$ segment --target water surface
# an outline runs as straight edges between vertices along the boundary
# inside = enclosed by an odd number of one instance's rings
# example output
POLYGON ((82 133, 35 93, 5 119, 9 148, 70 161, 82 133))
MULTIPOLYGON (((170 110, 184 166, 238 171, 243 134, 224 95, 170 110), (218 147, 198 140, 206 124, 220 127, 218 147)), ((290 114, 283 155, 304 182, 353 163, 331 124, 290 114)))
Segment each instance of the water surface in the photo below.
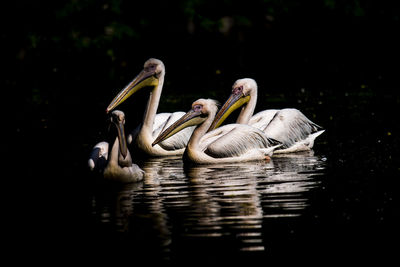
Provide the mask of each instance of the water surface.
POLYGON ((269 233, 276 222, 287 224, 298 221, 314 205, 310 199, 315 190, 321 187, 326 162, 326 158, 312 152, 275 156, 268 162, 253 162, 219 165, 198 166, 192 167, 185 166, 180 158, 155 158, 144 162, 142 168, 147 173, 143 182, 123 185, 99 185, 93 193, 91 201, 91 213, 97 236, 108 236, 104 239, 100 238, 101 246, 108 247, 110 240, 118 247, 128 250, 132 258, 151 255, 150 259, 171 262, 183 262, 188 259, 195 262, 239 259, 267 254, 272 251, 272 247, 275 237, 270 238, 269 233))

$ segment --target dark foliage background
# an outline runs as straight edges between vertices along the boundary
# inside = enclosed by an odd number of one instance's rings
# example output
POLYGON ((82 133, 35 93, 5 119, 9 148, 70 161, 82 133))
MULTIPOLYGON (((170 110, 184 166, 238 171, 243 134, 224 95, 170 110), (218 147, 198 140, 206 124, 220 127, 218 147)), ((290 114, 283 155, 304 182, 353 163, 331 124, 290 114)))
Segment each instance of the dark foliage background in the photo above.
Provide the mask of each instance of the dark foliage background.
POLYGON ((50 129, 67 117, 80 118, 84 112, 87 118, 98 118, 117 91, 136 75, 147 58, 156 57, 165 61, 167 70, 166 83, 163 103, 179 102, 175 105, 181 109, 189 106, 193 99, 184 99, 185 94, 195 94, 217 98, 222 102, 234 80, 241 77, 253 77, 258 81, 262 92, 270 94, 292 94, 304 87, 309 93, 324 91, 330 93, 360 91, 366 94, 379 93, 391 93, 398 88, 398 37, 400 7, 392 1, 335 1, 331 0, 293 1, 258 0, 254 1, 208 1, 202 0, 160 1, 71 1, 16 1, 3 7, 3 25, 7 25, 1 35, 6 69, 3 88, 18 95, 17 127, 13 131, 23 132, 27 121, 31 123, 26 128, 50 129))

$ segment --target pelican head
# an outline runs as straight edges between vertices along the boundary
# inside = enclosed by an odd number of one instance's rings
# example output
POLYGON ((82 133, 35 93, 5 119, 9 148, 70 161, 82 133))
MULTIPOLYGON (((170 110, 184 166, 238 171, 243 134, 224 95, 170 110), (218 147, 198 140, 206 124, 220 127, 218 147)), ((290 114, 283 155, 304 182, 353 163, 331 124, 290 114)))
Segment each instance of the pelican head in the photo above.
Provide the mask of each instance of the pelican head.
POLYGON ((214 116, 218 109, 218 102, 214 100, 210 99, 198 99, 197 101, 193 102, 191 111, 190 110, 184 115, 169 127, 165 131, 160 134, 152 144, 153 146, 161 142, 187 127, 193 126, 201 124, 210 116, 214 116))
POLYGON ((255 98, 257 97, 257 84, 254 79, 248 78, 238 79, 233 85, 232 88, 232 93, 228 99, 220 109, 208 131, 212 130, 219 127, 228 116, 235 110, 244 105, 248 103, 252 97, 255 98))
POLYGON ((120 104, 122 103, 134 93, 142 88, 147 87, 155 87, 159 84, 159 80, 162 75, 165 75, 165 67, 162 61, 154 58, 149 58, 144 64, 144 68, 125 88, 124 87, 112 101, 107 108, 106 111, 108 113, 120 104))
POLYGON ((118 110, 115 110, 111 113, 110 118, 110 122, 114 124, 116 126, 119 143, 120 152, 124 159, 125 159, 128 153, 128 150, 126 141, 124 128, 125 120, 125 116, 123 112, 118 110))

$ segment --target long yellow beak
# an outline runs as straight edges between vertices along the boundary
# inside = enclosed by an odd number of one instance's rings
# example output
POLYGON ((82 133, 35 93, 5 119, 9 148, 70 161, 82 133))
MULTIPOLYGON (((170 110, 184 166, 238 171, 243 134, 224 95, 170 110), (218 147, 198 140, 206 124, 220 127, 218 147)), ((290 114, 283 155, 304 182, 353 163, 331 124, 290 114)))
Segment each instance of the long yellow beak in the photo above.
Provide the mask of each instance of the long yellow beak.
POLYGON ((197 111, 195 111, 192 109, 174 123, 159 135, 156 139, 152 144, 152 146, 153 146, 161 142, 177 133, 182 130, 188 127, 201 124, 202 123, 206 120, 206 117, 203 117, 201 112, 197 111))
POLYGON ((134 93, 136 92, 142 88, 148 86, 157 86, 159 81, 154 75, 155 73, 152 71, 150 71, 142 70, 136 78, 131 81, 125 88, 121 90, 118 94, 111 102, 107 108, 106 110, 107 114, 120 104, 122 103, 134 93))
POLYGON ((208 132, 215 129, 219 127, 223 122, 232 112, 245 104, 250 100, 250 96, 245 96, 242 94, 236 94, 232 93, 228 99, 224 104, 216 115, 213 122, 208 130, 208 132))

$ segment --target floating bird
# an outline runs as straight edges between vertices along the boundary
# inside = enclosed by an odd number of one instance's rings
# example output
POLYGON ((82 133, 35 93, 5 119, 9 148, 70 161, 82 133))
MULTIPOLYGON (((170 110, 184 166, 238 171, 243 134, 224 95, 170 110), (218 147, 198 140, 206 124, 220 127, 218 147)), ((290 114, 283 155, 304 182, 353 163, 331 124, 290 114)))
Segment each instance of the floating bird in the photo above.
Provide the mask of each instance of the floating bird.
POLYGON ((145 62, 143 70, 123 89, 119 93, 111 102, 106 111, 110 111, 123 102, 133 94, 142 88, 147 88, 151 89, 149 98, 144 116, 143 123, 136 128, 128 138, 128 143, 134 142, 134 147, 150 156, 158 156, 181 155, 183 153, 194 127, 187 128, 168 140, 162 142, 155 146, 151 145, 155 138, 161 132, 166 129, 178 119, 186 113, 184 112, 164 113, 156 114, 160 99, 164 81, 165 69, 163 62, 157 59, 151 58, 145 62))
POLYGON ((280 146, 280 143, 267 137, 262 131, 248 125, 238 124, 231 124, 217 129, 206 134, 216 114, 218 109, 216 101, 211 99, 199 99, 192 104, 192 109, 159 135, 152 145, 154 145, 172 136, 187 127, 198 125, 191 136, 183 157, 185 161, 187 161, 198 164, 207 164, 220 163, 239 162, 269 159, 275 149, 280 146))
POLYGON ((103 173, 105 179, 115 180, 123 182, 135 182, 143 179, 144 173, 137 165, 132 163, 132 159, 128 149, 124 130, 125 116, 123 112, 118 110, 116 110, 111 113, 110 122, 115 125, 116 130, 110 137, 110 142, 101 142, 95 145, 91 153, 88 163, 90 170, 97 171, 103 173), (109 144, 112 144, 111 150, 109 144))
POLYGON ((222 107, 216 116, 209 130, 210 131, 220 126, 225 119, 235 110, 242 107, 236 123, 241 124, 247 124, 263 131, 269 137, 281 142, 282 146, 278 149, 273 153, 283 153, 296 152, 310 150, 313 146, 315 138, 325 131, 318 125, 309 120, 303 113, 296 109, 290 108, 280 109, 271 109, 265 110, 253 115, 255 109, 257 98, 257 83, 252 79, 247 78, 238 80, 234 83, 231 95, 222 107))

